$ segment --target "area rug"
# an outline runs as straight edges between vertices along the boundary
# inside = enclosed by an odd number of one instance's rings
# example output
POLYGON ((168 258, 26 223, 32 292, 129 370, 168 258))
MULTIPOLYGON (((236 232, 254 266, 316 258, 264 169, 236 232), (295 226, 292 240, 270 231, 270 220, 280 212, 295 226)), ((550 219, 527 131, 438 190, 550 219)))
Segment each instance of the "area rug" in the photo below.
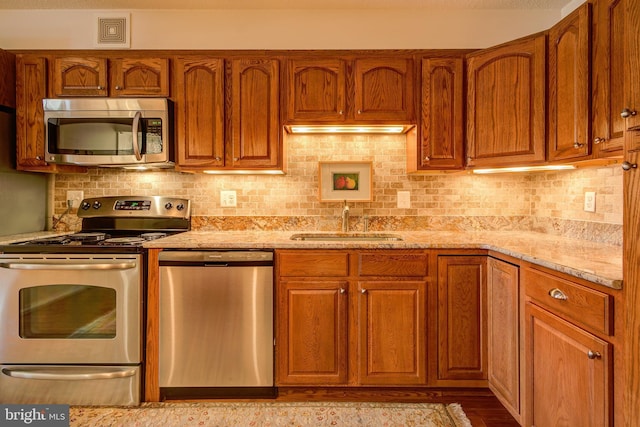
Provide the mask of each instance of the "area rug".
POLYGON ((471 427, 471 424, 459 404, 418 403, 306 402, 244 402, 222 403, 218 402, 188 403, 144 403, 138 407, 87 407, 71 406, 70 411, 70 426, 121 427, 208 427, 245 426, 268 427, 291 426, 380 426, 471 427))

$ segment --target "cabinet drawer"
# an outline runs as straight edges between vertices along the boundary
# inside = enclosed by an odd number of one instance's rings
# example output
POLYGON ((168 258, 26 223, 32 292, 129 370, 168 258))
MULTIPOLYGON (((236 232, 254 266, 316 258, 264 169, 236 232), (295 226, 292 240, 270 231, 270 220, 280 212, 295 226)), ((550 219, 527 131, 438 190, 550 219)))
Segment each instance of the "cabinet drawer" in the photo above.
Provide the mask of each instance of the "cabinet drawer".
POLYGON ((329 252, 313 251, 287 251, 279 253, 277 259, 279 262, 279 272, 280 276, 298 277, 325 277, 348 276, 349 272, 348 252, 337 252, 333 253, 329 252))
POLYGON ((525 288, 525 294, 536 303, 569 320, 580 326, 610 335, 612 334, 612 319, 611 321, 613 299, 608 295, 567 280, 556 277, 543 272, 529 269, 523 269, 522 278, 525 288))
POLYGON ((413 254, 389 252, 383 252, 381 253, 363 253, 359 254, 359 276, 385 276, 422 277, 428 275, 428 255, 421 253, 413 254))

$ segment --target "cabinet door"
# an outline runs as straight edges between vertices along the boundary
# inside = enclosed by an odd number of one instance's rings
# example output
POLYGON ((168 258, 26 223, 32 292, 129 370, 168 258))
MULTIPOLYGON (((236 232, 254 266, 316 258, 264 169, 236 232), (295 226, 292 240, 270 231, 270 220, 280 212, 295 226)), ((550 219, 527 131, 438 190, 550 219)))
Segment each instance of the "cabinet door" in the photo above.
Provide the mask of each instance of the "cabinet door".
POLYGON ((346 68, 344 59, 288 59, 287 104, 287 121, 328 122, 341 122, 345 120, 346 114, 346 68))
POLYGON ((627 129, 640 130, 640 79, 637 78, 637 73, 640 68, 640 5, 638 1, 630 0, 625 0, 624 50, 625 54, 624 91, 624 107, 625 112, 627 129))
POLYGON ((549 34, 549 88, 548 92, 549 108, 549 131, 548 160, 576 160, 587 157, 591 154, 590 125, 590 115, 589 111, 590 99, 590 25, 591 5, 586 3, 550 29, 549 34))
POLYGON ((80 96, 108 96, 107 79, 107 58, 102 58, 59 57, 53 59, 52 82, 53 97, 80 96))
POLYGON ((2 78, 0 78, 0 105, 12 108, 16 108, 16 95, 15 78, 16 58, 14 54, 6 51, 0 50, 0 70, 2 74, 2 78))
POLYGON ((611 346, 606 342, 530 303, 526 303, 527 376, 527 412, 525 425, 530 426, 607 426, 611 425, 611 346))
POLYGON ((509 43, 473 54, 468 57, 467 132, 467 166, 497 166, 531 164, 545 161, 545 94, 546 40, 544 34, 509 43))
POLYGON ((276 375, 276 385, 335 385, 347 383, 347 357, 348 347, 347 343, 348 323, 347 317, 348 297, 348 285, 346 281, 328 281, 281 281, 279 285, 277 310, 276 349, 277 370, 276 375))
POLYGON ((183 169, 196 168, 210 168, 223 167, 224 161, 224 61, 220 59, 207 57, 176 58, 176 66, 174 91, 176 99, 175 117, 177 141, 176 146, 178 167, 183 169))
POLYGON ((413 60, 398 58, 363 58, 355 60, 355 80, 354 84, 355 92, 354 107, 356 121, 392 121, 410 123, 414 122, 414 81, 413 60))
POLYGON ((274 59, 233 59, 232 64, 231 91, 232 95, 230 140, 231 148, 227 154, 228 165, 234 168, 246 169, 276 169, 281 166, 281 138, 279 104, 279 61, 274 59))
POLYGON ((138 59, 120 58, 111 61, 112 72, 111 79, 112 96, 144 96, 169 97, 169 60, 165 58, 142 58, 138 59))
POLYGON ((462 169, 464 164, 464 148, 463 143, 464 125, 463 58, 422 58, 422 67, 421 131, 419 139, 419 156, 417 165, 419 169, 462 169))
POLYGON ((520 415, 520 347, 519 284, 519 267, 494 258, 489 258, 487 264, 487 277, 488 349, 488 378, 490 388, 507 409, 518 419, 520 415))
POLYGON ((484 329, 486 324, 486 256, 465 256, 438 256, 438 380, 486 380, 486 334, 484 329))
POLYGON ((16 112, 17 168, 23 170, 53 171, 51 166, 48 166, 44 159, 45 151, 45 129, 42 99, 46 97, 46 58, 29 55, 18 55, 16 59, 16 101, 17 107, 16 112))
POLYGON ((365 281, 359 283, 359 383, 369 385, 424 385, 426 381, 426 281, 365 281))
POLYGON ((625 0, 596 0, 593 4, 593 15, 592 36, 593 40, 592 59, 592 116, 593 120, 592 137, 594 157, 609 157, 622 155, 624 137, 625 122, 620 113, 624 106, 624 81, 621 77, 624 69, 624 8, 625 0))

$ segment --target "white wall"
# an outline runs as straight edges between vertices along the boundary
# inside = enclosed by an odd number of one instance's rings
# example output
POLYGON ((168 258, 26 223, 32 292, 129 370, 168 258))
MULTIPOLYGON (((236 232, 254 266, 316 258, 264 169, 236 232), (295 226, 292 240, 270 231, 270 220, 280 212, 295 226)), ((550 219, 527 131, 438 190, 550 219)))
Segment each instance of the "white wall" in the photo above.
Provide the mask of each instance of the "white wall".
MULTIPOLYGON (((130 13, 131 49, 414 49, 481 48, 494 45, 548 29, 569 11, 566 6, 563 10, 536 9, 526 10, 394 10, 165 10, 102 11, 103 14, 117 12, 130 13)), ((101 11, 89 10, 0 10, 0 48, 11 50, 28 49, 93 49, 97 32, 94 22, 101 11)), ((579 4, 584 0, 573 0, 579 4)))

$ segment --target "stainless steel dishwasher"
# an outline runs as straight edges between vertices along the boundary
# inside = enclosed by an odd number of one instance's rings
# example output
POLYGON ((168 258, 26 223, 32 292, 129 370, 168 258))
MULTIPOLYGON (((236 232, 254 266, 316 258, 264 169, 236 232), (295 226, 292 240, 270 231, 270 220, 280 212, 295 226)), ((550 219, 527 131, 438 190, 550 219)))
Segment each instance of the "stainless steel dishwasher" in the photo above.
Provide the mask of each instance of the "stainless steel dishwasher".
POLYGON ((275 396, 274 379, 273 294, 273 252, 253 250, 239 251, 169 251, 160 252, 160 329, 159 381, 161 398, 191 398, 253 396, 275 396))

